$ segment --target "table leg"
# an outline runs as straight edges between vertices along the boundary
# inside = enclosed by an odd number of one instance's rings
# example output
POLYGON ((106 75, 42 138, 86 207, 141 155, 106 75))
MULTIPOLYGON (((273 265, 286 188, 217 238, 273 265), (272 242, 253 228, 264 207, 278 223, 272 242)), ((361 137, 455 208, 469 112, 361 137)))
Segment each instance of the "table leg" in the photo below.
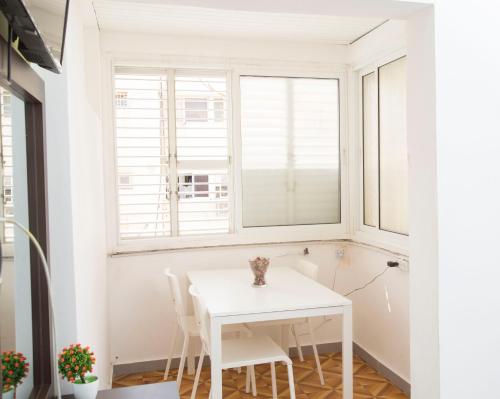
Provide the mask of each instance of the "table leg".
POLYGON ((211 320, 210 334, 211 342, 210 358, 211 362, 211 399, 222 399, 222 369, 221 364, 222 356, 222 342, 221 325, 220 320, 216 317, 212 317, 211 320))
POLYGON ((352 334, 352 306, 343 306, 343 331, 342 350, 343 372, 343 399, 353 399, 353 357, 352 334))

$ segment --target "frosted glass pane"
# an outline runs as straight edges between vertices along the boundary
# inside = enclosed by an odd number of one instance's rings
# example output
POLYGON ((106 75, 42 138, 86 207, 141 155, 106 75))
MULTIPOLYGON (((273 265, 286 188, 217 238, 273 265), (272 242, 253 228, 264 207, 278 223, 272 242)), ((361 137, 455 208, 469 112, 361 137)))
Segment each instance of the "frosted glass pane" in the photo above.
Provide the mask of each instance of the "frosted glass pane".
POLYGON ((363 103, 363 184, 364 208, 364 224, 375 227, 378 227, 378 142, 377 103, 377 89, 375 73, 371 73, 362 77, 363 103))
POLYGON ((408 171, 407 148, 406 115, 406 58, 401 58, 379 68, 379 93, 380 179, 380 229, 403 234, 408 234, 408 171))
POLYGON ((261 77, 241 77, 241 90, 242 177, 243 209, 243 227, 287 225, 340 223, 339 128, 338 79, 281 78, 261 77))

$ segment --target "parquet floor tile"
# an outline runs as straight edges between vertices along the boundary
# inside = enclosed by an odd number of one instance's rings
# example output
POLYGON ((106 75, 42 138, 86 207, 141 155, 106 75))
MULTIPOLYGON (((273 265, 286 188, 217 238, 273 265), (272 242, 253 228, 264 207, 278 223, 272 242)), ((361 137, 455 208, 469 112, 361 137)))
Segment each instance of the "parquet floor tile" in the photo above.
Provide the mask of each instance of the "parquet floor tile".
MULTIPOLYGON (((294 359, 294 374, 296 395, 297 399, 342 399, 342 353, 320 355, 326 385, 321 385, 315 369, 314 357, 308 355, 302 363, 299 359, 294 359)), ((360 359, 355 356, 354 361, 354 399, 409 399, 404 393, 379 374, 360 359)), ((239 374, 234 370, 224 370, 223 375, 223 391, 224 399, 251 399, 253 395, 245 393, 245 371, 239 374)), ((113 387, 123 387, 160 382, 163 378, 163 370, 119 376, 114 377, 113 387)), ((258 397, 263 399, 272 398, 270 365, 258 365, 256 369, 256 374, 258 397)), ((289 398, 289 391, 286 367, 277 363, 276 369, 278 398, 289 398)), ((202 370, 196 399, 207 399, 210 388, 210 367, 202 370)), ((194 378, 185 372, 183 378, 180 391, 181 399, 189 399, 194 378)), ((175 380, 178 370, 172 370, 168 380, 175 380)))

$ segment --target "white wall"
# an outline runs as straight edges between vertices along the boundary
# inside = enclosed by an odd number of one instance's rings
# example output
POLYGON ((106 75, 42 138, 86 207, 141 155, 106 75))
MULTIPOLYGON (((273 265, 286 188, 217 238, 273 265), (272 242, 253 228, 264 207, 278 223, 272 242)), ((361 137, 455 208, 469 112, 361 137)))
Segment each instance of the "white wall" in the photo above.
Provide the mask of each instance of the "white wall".
POLYGON ((438 303, 438 264, 437 260, 438 248, 436 160, 435 95, 434 42, 433 9, 429 7, 413 16, 408 22, 408 50, 407 71, 408 77, 407 90, 408 100, 407 104, 409 163, 409 204, 410 254, 412 265, 410 272, 410 291, 411 303, 410 310, 411 324, 412 394, 413 398, 437 398, 439 394, 439 374, 438 303))
POLYGON ((66 39, 65 64, 67 75, 69 138, 73 234, 74 268, 76 307, 77 340, 83 344, 92 346, 96 354, 97 360, 95 372, 100 378, 103 388, 108 383, 109 369, 109 354, 107 324, 107 288, 104 199, 102 148, 103 143, 102 136, 100 98, 101 94, 99 89, 100 71, 98 30, 95 22, 89 26, 84 16, 91 4, 84 1, 70 3, 70 17, 66 39))
POLYGON ((349 50, 348 55, 349 59, 349 63, 353 68, 358 69, 376 60, 388 56, 395 51, 405 48, 407 43, 406 28, 406 21, 400 20, 392 20, 385 23, 375 30, 360 39, 349 46, 349 50))
MULTIPOLYGON (((47 173, 49 220, 50 254, 58 327, 58 350, 71 343, 80 342, 93 348, 98 359, 94 373, 99 376, 102 388, 107 386, 109 377, 109 350, 107 326, 107 284, 105 236, 102 155, 102 139, 100 95, 100 55, 97 27, 91 17, 94 13, 86 0, 71 1, 62 75, 57 75, 35 67, 37 72, 45 82, 46 105, 45 109, 47 144, 47 173)), ((71 384, 63 384, 63 393, 71 393, 71 384)))
POLYGON ((440 398, 475 398, 498 397, 500 390, 498 363, 500 356, 500 291, 498 287, 500 276, 498 257, 498 226, 500 222, 500 188, 496 182, 500 181, 500 138, 498 134, 500 94, 500 56, 498 40, 500 36, 500 25, 498 21, 498 3, 494 1, 467 2, 463 1, 439 0, 435 2, 436 110, 439 269, 439 308, 440 398))
MULTIPOLYGON (((307 244, 201 249, 197 250, 116 256, 109 258, 108 284, 110 307, 109 318, 111 359, 118 364, 166 358, 170 335, 175 318, 169 299, 167 284, 161 273, 168 266, 181 277, 181 283, 185 285, 185 274, 187 270, 222 267, 247 267, 247 260, 253 256, 262 255, 274 257, 284 253, 300 253, 306 245, 311 250, 311 259, 320 266, 321 282, 327 286, 332 287, 335 269, 340 263, 335 254, 340 244, 307 244)), ((101 48, 104 61, 114 58, 146 64, 186 59, 192 63, 216 59, 247 59, 259 65, 274 62, 327 66, 344 68, 347 61, 354 57, 346 46, 261 42, 252 42, 182 37, 155 37, 109 32, 101 32, 101 48)), ((409 381, 408 273, 398 270, 389 271, 370 288, 353 296, 354 308, 354 333, 355 341, 385 365, 409 381)), ((369 249, 341 244, 347 251, 337 274, 336 291, 344 293, 363 284, 385 267, 389 255, 369 249)), ((339 322, 332 322, 319 330, 317 340, 322 343, 340 342, 339 322)), ((385 35, 391 37, 398 47, 404 38, 404 24, 396 23, 385 35)), ((294 257, 273 258, 272 265, 294 264, 294 257)), ((103 87, 109 86, 109 65, 104 62, 103 87)), ((113 195, 113 180, 108 180, 108 196, 113 195)), ((179 338, 176 349, 176 356, 180 355, 181 343, 179 338)), ((104 135, 113 134, 108 123, 104 135)), ((103 95, 107 102, 110 95, 104 88, 103 95)), ((361 40, 357 46, 365 45, 361 40)))
MULTIPOLYGON (((206 249, 172 252, 146 255, 114 257, 110 259, 109 266, 110 323, 111 349, 112 358, 118 363, 126 363, 166 358, 172 327, 176 321, 167 282, 163 275, 163 270, 168 267, 179 276, 184 290, 184 298, 188 299, 187 290, 186 271, 204 269, 248 267, 248 259, 258 256, 271 256, 271 267, 282 265, 294 265, 298 256, 306 245, 273 246, 222 248, 206 249), (291 254, 283 258, 276 255, 291 254)), ((335 256, 334 245, 307 245, 311 252, 310 260, 320 265, 320 277, 323 284, 331 286, 333 279, 333 271, 338 262, 335 256)), ((317 338, 318 342, 339 342, 340 332, 339 325, 335 325, 332 333, 328 328, 320 330, 317 338)), ((182 340, 178 339, 175 355, 180 356, 182 340)))
POLYGON ((345 63, 347 56, 347 46, 323 44, 268 41, 223 40, 214 38, 183 36, 164 36, 102 31, 101 36, 101 48, 104 54, 111 54, 124 58, 143 60, 167 61, 171 58, 181 56, 185 58, 190 56, 195 61, 201 57, 210 58, 223 58, 229 60, 233 58, 243 58, 251 60, 277 60, 282 61, 307 62, 309 66, 318 63, 345 63))
POLYGON ((361 286, 386 268, 388 261, 398 261, 403 268, 390 268, 379 278, 365 289, 352 294, 350 298, 353 302, 353 312, 354 342, 360 346, 384 365, 408 382, 412 381, 410 377, 410 355, 409 278, 406 261, 387 252, 354 244, 349 247, 347 262, 348 266, 340 269, 337 278, 340 293, 344 293, 361 286))

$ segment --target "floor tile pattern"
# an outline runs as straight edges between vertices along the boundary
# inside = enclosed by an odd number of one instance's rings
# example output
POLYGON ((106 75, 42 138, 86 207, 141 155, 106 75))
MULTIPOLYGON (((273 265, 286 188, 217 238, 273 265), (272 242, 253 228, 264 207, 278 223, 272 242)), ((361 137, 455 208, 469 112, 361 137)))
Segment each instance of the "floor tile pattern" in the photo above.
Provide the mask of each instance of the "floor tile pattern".
MULTIPOLYGON (((341 353, 320 355, 326 385, 321 386, 315 368, 314 358, 311 356, 305 357, 304 362, 294 358, 294 372, 296 395, 297 399, 342 399, 342 358, 341 353)), ((354 399, 407 399, 406 395, 356 356, 354 362, 354 399)), ((225 370, 223 374, 223 387, 224 399, 248 399, 252 398, 251 394, 245 394, 245 371, 239 374, 233 370, 225 370)), ((121 387, 160 382, 163 377, 163 371, 156 371, 114 377, 113 387, 121 387)), ((272 398, 271 383, 271 373, 268 365, 261 365, 256 367, 258 398, 272 398)), ((286 367, 282 365, 277 365, 276 370, 278 394, 278 398, 289 398, 289 393, 286 367)), ((207 366, 202 371, 197 395, 197 399, 207 399, 210 387, 210 370, 207 366)), ((184 373, 180 391, 181 399, 189 399, 191 392, 194 377, 184 373)), ((177 371, 173 370, 168 380, 175 380, 177 371)))

